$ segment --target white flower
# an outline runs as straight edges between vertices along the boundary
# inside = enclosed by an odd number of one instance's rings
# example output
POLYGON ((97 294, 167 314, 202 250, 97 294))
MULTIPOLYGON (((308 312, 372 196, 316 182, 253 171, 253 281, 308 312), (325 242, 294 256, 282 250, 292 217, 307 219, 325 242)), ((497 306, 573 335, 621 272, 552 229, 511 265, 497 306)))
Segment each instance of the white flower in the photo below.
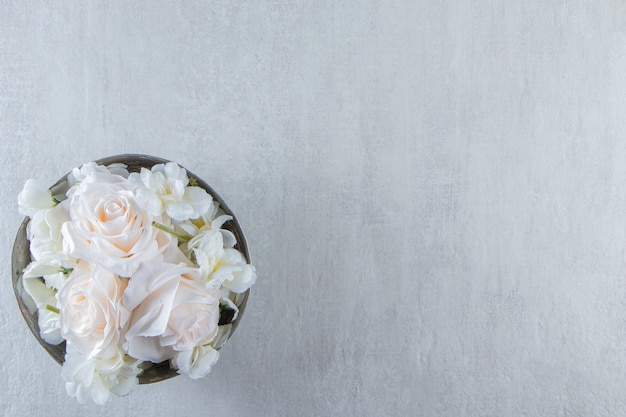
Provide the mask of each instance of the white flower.
POLYGON ((62 288, 67 279, 66 273, 69 273, 76 265, 76 261, 67 257, 62 253, 50 253, 47 257, 31 262, 24 270, 23 279, 42 277, 44 280, 47 287, 59 290, 62 288))
POLYGON ((187 186, 189 182, 185 169, 172 162, 154 165, 151 170, 142 168, 140 173, 131 173, 128 180, 137 187, 137 196, 147 210, 154 216, 159 216, 164 212, 173 219, 177 221, 183 221, 197 218, 209 211, 212 207, 212 197, 202 188, 195 186, 187 186))
POLYGON ((57 311, 53 311, 48 307, 38 310, 38 325, 42 339, 52 345, 57 345, 63 342, 60 326, 60 315, 57 311))
POLYGON ((198 281, 182 281, 178 289, 170 315, 167 328, 161 337, 162 342, 168 343, 173 342, 173 349, 177 351, 190 349, 199 345, 211 342, 217 333, 219 316, 219 296, 217 291, 207 291, 198 281))
POLYGON ((212 228, 212 225, 218 215, 225 216, 224 221, 220 220, 219 225, 215 228, 219 228, 224 222, 232 219, 232 217, 225 215, 219 208, 219 203, 216 201, 212 201, 211 205, 206 213, 203 214, 196 219, 191 219, 177 224, 178 227, 187 233, 192 236, 196 236, 202 228, 212 228))
POLYGON ((34 301, 37 308, 41 309, 48 305, 57 306, 55 295, 55 291, 47 286, 39 277, 23 276, 23 285, 25 290, 34 301))
POLYGON ((69 346, 88 357, 109 356, 116 351, 121 343, 121 322, 126 319, 127 312, 120 305, 120 300, 129 280, 121 279, 116 275, 99 266, 93 266, 83 263, 79 263, 78 267, 74 270, 57 296, 61 322, 61 333, 69 346))
POLYGON ((224 245, 222 233, 218 230, 209 229, 201 232, 187 243, 187 248, 193 252, 196 262, 202 271, 204 276, 207 277, 211 275, 217 266, 224 253, 224 245))
POLYGON ((54 256, 62 251, 63 247, 63 237, 61 232, 62 224, 69 220, 69 205, 66 199, 55 207, 39 210, 33 215, 27 227, 27 236, 30 242, 30 249, 33 259, 37 260, 46 257, 54 256))
POLYGON ((216 285, 219 284, 235 293, 240 293, 244 292, 252 286, 256 281, 257 276, 254 266, 248 264, 241 252, 230 248, 226 248, 214 271, 208 279, 216 285))
POLYGON ((122 300, 122 305, 132 313, 126 334, 126 345, 128 354, 135 358, 157 363, 172 358, 176 351, 188 350, 196 346, 210 343, 216 335, 219 316, 219 292, 214 289, 207 289, 200 279, 200 270, 183 265, 174 265, 161 262, 143 263, 130 281, 122 300))
POLYGON ((66 390, 69 395, 76 398, 81 405, 91 402, 102 406, 108 401, 111 392, 119 396, 127 395, 138 383, 137 375, 142 371, 138 368, 139 362, 129 357, 125 357, 121 351, 117 351, 108 356, 89 357, 72 349, 68 349, 62 371, 62 375, 66 383, 66 390))
POLYGON ((33 179, 28 179, 18 197, 18 209, 21 214, 32 218, 38 211, 49 208, 54 207, 55 203, 52 198, 51 192, 49 190, 44 184, 37 180, 33 179))
POLYGON ((152 226, 153 217, 143 210, 137 202, 128 182, 123 177, 104 173, 95 173, 84 179, 77 187, 69 201, 70 221, 63 224, 62 231, 65 252, 74 257, 103 266, 113 272, 125 277, 131 276, 142 261, 152 260, 161 254, 172 240, 171 236, 152 226))
POLYGON ((236 293, 245 292, 256 280, 255 268, 248 264, 244 256, 237 250, 232 248, 236 242, 234 236, 231 232, 218 228, 232 217, 224 215, 217 218, 208 226, 202 227, 197 235, 187 242, 187 249, 193 253, 197 263, 202 271, 203 275, 210 285, 217 287, 222 286, 236 293))
POLYGON ((23 277, 25 282, 27 278, 43 278, 44 281, 47 287, 59 290, 63 287, 67 278, 63 272, 66 271, 70 271, 73 267, 66 269, 58 259, 52 258, 47 258, 31 262, 24 270, 24 274, 23 277))
POLYGON ((38 310, 38 325, 41 337, 49 344, 56 345, 63 341, 60 330, 60 319, 54 290, 48 287, 41 279, 32 277, 24 276, 23 285, 25 290, 33 300, 38 310))
POLYGON ((68 183, 72 186, 81 182, 88 177, 98 173, 118 175, 128 179, 129 173, 125 164, 121 163, 116 163, 106 166, 100 165, 94 162, 88 162, 79 167, 74 168, 67 178, 68 183))
POLYGON ((178 373, 181 374, 186 375, 192 379, 198 379, 207 375, 219 358, 219 352, 209 345, 204 346, 199 346, 192 349, 178 352, 175 355, 171 360, 171 364, 173 368, 178 369, 178 373))

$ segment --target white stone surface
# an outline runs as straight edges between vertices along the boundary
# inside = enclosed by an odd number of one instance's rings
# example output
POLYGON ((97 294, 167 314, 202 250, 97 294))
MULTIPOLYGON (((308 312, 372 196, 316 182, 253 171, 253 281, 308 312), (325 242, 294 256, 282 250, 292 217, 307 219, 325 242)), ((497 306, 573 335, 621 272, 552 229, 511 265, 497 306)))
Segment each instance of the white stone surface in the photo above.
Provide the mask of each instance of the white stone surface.
POLYGON ((118 1, 4 1, 0 1, 0 129, 2 260, 5 278, 0 297, 0 416, 618 416, 626 410, 626 24, 626 4, 621 0, 526 1, 320 0, 132 2, 118 1), (39 177, 51 183, 75 165, 100 157, 128 152, 145 153, 175 160, 206 179, 229 202, 245 229, 259 276, 241 325, 208 378, 196 381, 181 378, 137 389, 130 397, 112 399, 107 407, 81 406, 65 394, 59 368, 39 347, 22 320, 10 286, 10 251, 20 220, 15 199, 26 178, 39 177))

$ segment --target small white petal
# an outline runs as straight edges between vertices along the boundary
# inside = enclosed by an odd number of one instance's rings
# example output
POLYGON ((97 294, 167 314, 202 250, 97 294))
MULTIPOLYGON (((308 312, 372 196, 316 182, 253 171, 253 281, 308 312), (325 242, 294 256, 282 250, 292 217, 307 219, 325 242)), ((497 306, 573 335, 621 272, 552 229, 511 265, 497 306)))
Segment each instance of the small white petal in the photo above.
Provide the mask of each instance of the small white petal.
POLYGON ((28 179, 25 184, 24 187, 18 196, 18 209, 21 214, 28 216, 32 218, 38 211, 45 209, 54 207, 55 203, 53 202, 51 193, 45 185, 39 181, 34 179, 28 179))
POLYGON ((238 250, 227 248, 220 259, 218 267, 209 278, 209 281, 215 281, 219 283, 224 287, 236 293, 242 293, 251 287, 255 282, 257 278, 255 268, 251 265, 247 264, 243 255, 238 250))
POLYGON ((56 312, 51 311, 46 308, 38 310, 38 324, 41 336, 48 344, 57 345, 63 342, 64 340, 61 334, 60 325, 60 315, 56 312))
POLYGON ((212 207, 212 197, 202 188, 195 186, 191 186, 186 188, 183 196, 182 201, 188 204, 193 208, 193 212, 190 218, 195 219, 208 212, 212 207))
POLYGON ((179 352, 174 357, 171 362, 172 366, 178 369, 178 373, 181 374, 186 375, 192 379, 198 379, 207 375, 219 358, 219 351, 215 350, 212 346, 207 345, 205 346, 200 346, 192 349, 179 352))
POLYGON ((217 217, 211 222, 211 228, 214 229, 220 229, 223 225, 225 223, 233 219, 233 217, 229 215, 221 215, 217 217))
POLYGON ((220 301, 228 306, 228 308, 234 311, 234 314, 232 320, 233 321, 237 319, 239 312, 239 310, 237 306, 228 296, 228 294, 226 294, 220 298, 220 301))
POLYGON ((180 221, 188 220, 193 215, 194 211, 192 206, 186 203, 180 202, 174 202, 166 204, 166 212, 168 216, 175 220, 180 221))
POLYGON ((177 164, 173 162, 169 162, 165 164, 164 171, 165 175, 169 178, 182 182, 183 186, 187 186, 189 182, 186 170, 177 164))
POLYGON ((129 171, 127 169, 127 165, 122 163, 114 163, 107 166, 108 171, 112 174, 121 176, 127 179, 129 175, 129 171))
POLYGON ((25 290, 30 296, 33 300, 39 309, 45 308, 47 304, 55 306, 56 305, 55 292, 51 289, 39 278, 24 278, 23 281, 23 285, 25 290))
POLYGON ((138 366, 139 362, 129 357, 125 357, 121 351, 114 352, 111 356, 91 358, 76 350, 72 345, 68 344, 65 359, 62 370, 62 375, 66 383, 66 390, 69 395, 76 398, 80 404, 92 403, 102 405, 107 402, 112 392, 117 395, 127 395, 138 383, 138 375, 141 371, 138 366))

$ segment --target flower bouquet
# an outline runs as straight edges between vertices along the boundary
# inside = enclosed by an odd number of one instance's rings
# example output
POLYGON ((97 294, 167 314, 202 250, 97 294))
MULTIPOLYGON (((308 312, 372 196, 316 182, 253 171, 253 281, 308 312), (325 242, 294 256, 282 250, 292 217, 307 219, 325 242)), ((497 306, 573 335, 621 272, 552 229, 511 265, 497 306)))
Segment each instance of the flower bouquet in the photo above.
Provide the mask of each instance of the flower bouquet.
POLYGON ((112 393, 125 396, 139 383, 155 382, 181 373, 195 379, 205 376, 218 359, 218 350, 232 333, 245 306, 249 289, 256 279, 255 269, 250 263, 243 234, 231 212, 207 184, 175 163, 147 156, 125 155, 88 163, 74 169, 50 189, 36 180, 28 180, 18 197, 19 212, 27 216, 17 237, 13 255, 14 286, 23 315, 40 342, 63 367, 62 374, 68 394, 82 403, 104 404, 112 393))

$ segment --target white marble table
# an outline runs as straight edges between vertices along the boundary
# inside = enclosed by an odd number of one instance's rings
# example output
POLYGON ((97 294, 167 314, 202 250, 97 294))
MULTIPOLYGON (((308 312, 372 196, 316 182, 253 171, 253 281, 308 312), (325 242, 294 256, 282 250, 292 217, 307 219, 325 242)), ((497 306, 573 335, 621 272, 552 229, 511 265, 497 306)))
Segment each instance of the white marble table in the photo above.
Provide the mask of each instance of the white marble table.
POLYGON ((0 292, 0 416, 44 416, 616 416, 626 409, 626 35, 626 3, 620 0, 576 1, 434 1, 418 0, 143 2, 102 1, 0 1, 0 130, 2 263, 5 267, 4 290, 0 292), (23 323, 10 287, 10 249, 20 221, 15 198, 27 177, 54 180, 75 165, 104 156, 132 152, 172 158, 207 180, 233 208, 244 228, 259 275, 243 321, 209 378, 197 381, 180 378, 140 388, 128 397, 112 399, 106 408, 78 405, 65 394, 59 367, 40 348, 23 323))

